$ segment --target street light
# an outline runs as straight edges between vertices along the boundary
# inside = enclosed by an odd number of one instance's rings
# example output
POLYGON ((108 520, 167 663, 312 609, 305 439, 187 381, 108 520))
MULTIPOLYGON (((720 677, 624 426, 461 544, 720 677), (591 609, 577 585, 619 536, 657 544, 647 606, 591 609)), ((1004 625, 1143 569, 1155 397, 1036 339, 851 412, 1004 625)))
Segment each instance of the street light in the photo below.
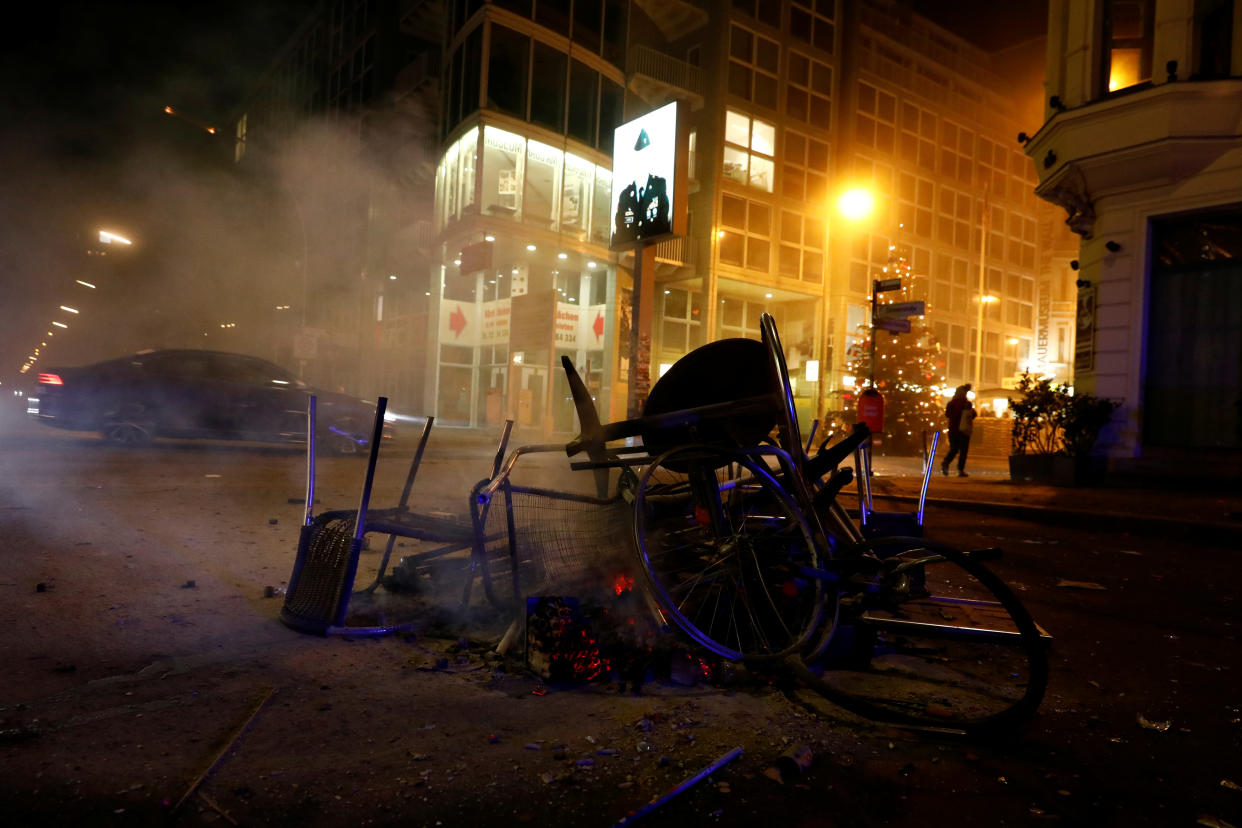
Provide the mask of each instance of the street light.
POLYGON ((131 240, 108 231, 99 230, 99 240, 101 243, 108 244, 116 243, 128 246, 132 244, 131 240))
MULTIPOLYGON (((825 419, 827 411, 829 368, 828 342, 829 338, 829 302, 831 278, 831 260, 830 255, 832 211, 825 211, 823 234, 823 261, 821 269, 822 292, 821 309, 822 316, 820 357, 818 369, 819 393, 819 418, 821 422, 825 419)), ((857 223, 871 216, 875 208, 875 197, 871 190, 864 187, 851 187, 841 192, 836 199, 835 208, 840 217, 851 223, 857 223)))

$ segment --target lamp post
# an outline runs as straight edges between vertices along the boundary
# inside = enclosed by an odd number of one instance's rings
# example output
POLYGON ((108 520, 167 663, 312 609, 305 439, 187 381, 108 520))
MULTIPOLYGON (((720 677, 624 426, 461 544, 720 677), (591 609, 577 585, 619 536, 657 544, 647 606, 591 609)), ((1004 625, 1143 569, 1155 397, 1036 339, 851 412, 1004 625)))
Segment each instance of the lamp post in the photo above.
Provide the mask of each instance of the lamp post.
POLYGON ((974 371, 974 390, 977 395, 981 388, 981 370, 982 352, 984 307, 988 304, 999 301, 997 297, 989 294, 983 294, 981 285, 980 294, 978 300, 978 310, 976 338, 976 355, 974 371))
MULTIPOLYGON (((829 363, 829 301, 832 269, 830 256, 832 213, 831 209, 825 212, 823 236, 823 262, 821 270, 822 291, 821 306, 822 315, 819 378, 819 418, 822 422, 827 414, 829 363)), ((852 223, 858 222, 868 217, 875 211, 875 195, 865 187, 852 187, 841 192, 834 206, 841 217, 852 223)))

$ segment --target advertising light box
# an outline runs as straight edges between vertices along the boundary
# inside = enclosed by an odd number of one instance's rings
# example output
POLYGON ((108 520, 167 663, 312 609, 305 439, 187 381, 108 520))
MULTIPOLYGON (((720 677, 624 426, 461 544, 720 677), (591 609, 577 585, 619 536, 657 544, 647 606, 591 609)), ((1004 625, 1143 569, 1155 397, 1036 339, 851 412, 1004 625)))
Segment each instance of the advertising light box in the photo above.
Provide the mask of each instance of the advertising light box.
POLYGON ((687 137, 681 128, 678 103, 673 102, 617 127, 614 134, 613 177, 611 204, 612 221, 611 248, 621 249, 685 232, 687 137))

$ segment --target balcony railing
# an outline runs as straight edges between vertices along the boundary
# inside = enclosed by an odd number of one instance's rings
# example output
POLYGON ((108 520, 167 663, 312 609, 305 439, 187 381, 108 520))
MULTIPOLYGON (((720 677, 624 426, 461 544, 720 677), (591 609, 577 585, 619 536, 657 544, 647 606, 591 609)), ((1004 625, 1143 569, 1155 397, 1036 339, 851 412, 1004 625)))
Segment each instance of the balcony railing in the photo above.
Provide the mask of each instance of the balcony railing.
POLYGON ((692 240, 686 237, 675 237, 657 243, 655 253, 656 260, 666 262, 681 266, 694 267, 694 253, 695 249, 692 240))
POLYGON ((630 77, 641 75, 669 86, 684 90, 699 98, 703 96, 704 87, 701 70, 695 66, 646 46, 638 45, 629 50, 627 73, 630 77))

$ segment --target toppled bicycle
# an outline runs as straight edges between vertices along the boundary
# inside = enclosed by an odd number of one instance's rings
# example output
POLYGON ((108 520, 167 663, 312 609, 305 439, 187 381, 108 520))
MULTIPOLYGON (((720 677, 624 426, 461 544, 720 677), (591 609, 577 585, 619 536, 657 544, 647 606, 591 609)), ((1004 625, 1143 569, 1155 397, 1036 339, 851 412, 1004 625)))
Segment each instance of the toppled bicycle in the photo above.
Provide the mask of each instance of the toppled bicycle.
MULTIPOLYGON (((964 551, 921 537, 922 502, 916 520, 887 521, 870 507, 868 431, 861 425, 836 444, 803 445, 783 351, 773 317, 762 316, 761 340, 725 339, 704 345, 683 357, 654 385, 639 418, 604 424, 571 361, 562 360, 582 430, 569 444, 522 446, 505 457, 509 429, 505 429, 490 474, 470 491, 468 524, 416 513, 407 504, 430 425, 428 421, 396 508, 368 510, 378 442, 374 439, 359 509, 307 516, 281 619, 299 629, 316 632, 386 632, 398 626, 349 627, 345 617, 351 595, 372 593, 380 583, 396 537, 418 539, 430 547, 400 562, 430 578, 455 571, 464 604, 477 580, 493 605, 514 610, 548 583, 601 577, 600 561, 623 555, 645 583, 650 611, 720 658, 790 671, 805 685, 845 708, 875 720, 975 733, 1014 727, 1036 712, 1048 681, 1047 638, 1014 593, 986 564, 1002 555, 998 549, 964 551), (593 473, 595 495, 517 485, 514 472, 522 458, 563 451, 571 458, 570 469, 593 473), (370 532, 390 538, 375 583, 358 593, 353 591, 359 549, 370 532), (854 482, 860 503, 853 515, 841 501, 842 489, 854 482)), ((313 447, 308 453, 308 504, 313 503, 313 447)))

